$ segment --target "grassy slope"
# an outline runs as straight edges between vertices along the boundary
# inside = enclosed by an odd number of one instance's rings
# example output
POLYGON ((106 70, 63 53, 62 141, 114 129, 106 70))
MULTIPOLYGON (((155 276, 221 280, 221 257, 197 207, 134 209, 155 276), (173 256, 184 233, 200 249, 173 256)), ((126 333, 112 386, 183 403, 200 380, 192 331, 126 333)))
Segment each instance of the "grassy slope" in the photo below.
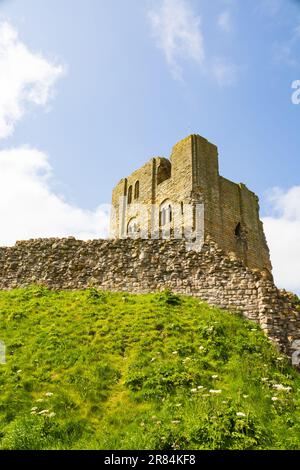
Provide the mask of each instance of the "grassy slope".
POLYGON ((29 289, 0 293, 0 339, 7 344, 7 365, 0 365, 0 449, 86 448, 115 449, 233 449, 300 448, 300 376, 288 366, 269 343, 257 326, 236 315, 213 308, 192 298, 177 297, 167 293, 152 295, 105 294, 94 290, 71 292, 52 292, 38 287, 29 289), (292 388, 291 391, 275 389, 277 384, 292 388))

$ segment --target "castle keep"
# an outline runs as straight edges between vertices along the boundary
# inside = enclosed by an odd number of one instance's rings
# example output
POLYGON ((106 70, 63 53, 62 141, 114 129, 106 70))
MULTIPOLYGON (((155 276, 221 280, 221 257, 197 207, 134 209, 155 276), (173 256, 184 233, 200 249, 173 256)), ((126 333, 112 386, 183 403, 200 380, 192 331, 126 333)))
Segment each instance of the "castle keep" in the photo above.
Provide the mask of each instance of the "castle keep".
POLYGON ((271 273, 272 268, 262 224, 259 218, 259 210, 258 197, 243 184, 236 184, 221 176, 219 172, 217 147, 198 135, 192 135, 174 145, 170 159, 158 157, 152 159, 141 168, 119 182, 113 191, 112 202, 113 209, 111 223, 111 238, 140 238, 144 239, 163 238, 178 239, 187 238, 194 241, 193 245, 196 250, 208 236, 213 240, 227 253, 233 253, 250 268, 271 273))

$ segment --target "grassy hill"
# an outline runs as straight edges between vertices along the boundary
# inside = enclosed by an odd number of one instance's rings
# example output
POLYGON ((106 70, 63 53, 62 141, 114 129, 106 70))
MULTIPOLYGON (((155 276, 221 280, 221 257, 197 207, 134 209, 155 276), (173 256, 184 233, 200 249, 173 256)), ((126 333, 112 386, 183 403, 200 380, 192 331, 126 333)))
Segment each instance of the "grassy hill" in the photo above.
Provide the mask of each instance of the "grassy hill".
POLYGON ((0 292, 0 338, 7 346, 7 363, 0 366, 0 449, 279 449, 300 449, 300 377, 274 349, 257 326, 238 315, 222 311, 192 298, 174 296, 168 292, 154 295, 134 295, 99 292, 95 290, 68 292, 53 292, 37 286, 29 289, 0 292))

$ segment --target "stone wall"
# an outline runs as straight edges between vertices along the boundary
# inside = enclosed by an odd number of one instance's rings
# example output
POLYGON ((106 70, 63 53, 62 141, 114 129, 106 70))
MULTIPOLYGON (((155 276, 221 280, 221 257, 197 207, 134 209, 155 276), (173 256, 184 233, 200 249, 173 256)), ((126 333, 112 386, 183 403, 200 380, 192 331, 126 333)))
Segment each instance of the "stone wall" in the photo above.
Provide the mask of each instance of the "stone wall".
POLYGON ((233 255, 229 257, 212 241, 208 239, 200 252, 187 251, 185 242, 181 240, 97 240, 86 242, 68 238, 66 239, 41 239, 19 242, 13 247, 0 248, 0 289, 9 289, 39 283, 54 289, 81 289, 91 287, 114 291, 126 291, 136 293, 145 293, 168 289, 174 292, 198 297, 213 305, 234 311, 240 311, 248 318, 260 324, 270 339, 278 344, 280 350, 292 357, 295 364, 300 362, 300 310, 293 296, 278 290, 271 280, 258 271, 251 270, 233 255))

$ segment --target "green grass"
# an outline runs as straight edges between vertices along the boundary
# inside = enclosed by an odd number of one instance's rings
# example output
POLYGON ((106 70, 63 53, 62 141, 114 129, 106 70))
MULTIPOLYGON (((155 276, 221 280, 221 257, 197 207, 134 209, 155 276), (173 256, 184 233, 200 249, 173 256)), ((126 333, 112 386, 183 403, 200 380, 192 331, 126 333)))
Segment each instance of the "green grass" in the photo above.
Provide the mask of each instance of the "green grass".
POLYGON ((7 363, 0 365, 0 449, 7 449, 205 449, 300 449, 300 377, 274 349, 258 326, 237 315, 213 308, 193 298, 175 296, 167 292, 153 295, 135 295, 101 292, 94 290, 67 292, 53 292, 41 287, 0 293, 0 338, 7 346, 7 363))

